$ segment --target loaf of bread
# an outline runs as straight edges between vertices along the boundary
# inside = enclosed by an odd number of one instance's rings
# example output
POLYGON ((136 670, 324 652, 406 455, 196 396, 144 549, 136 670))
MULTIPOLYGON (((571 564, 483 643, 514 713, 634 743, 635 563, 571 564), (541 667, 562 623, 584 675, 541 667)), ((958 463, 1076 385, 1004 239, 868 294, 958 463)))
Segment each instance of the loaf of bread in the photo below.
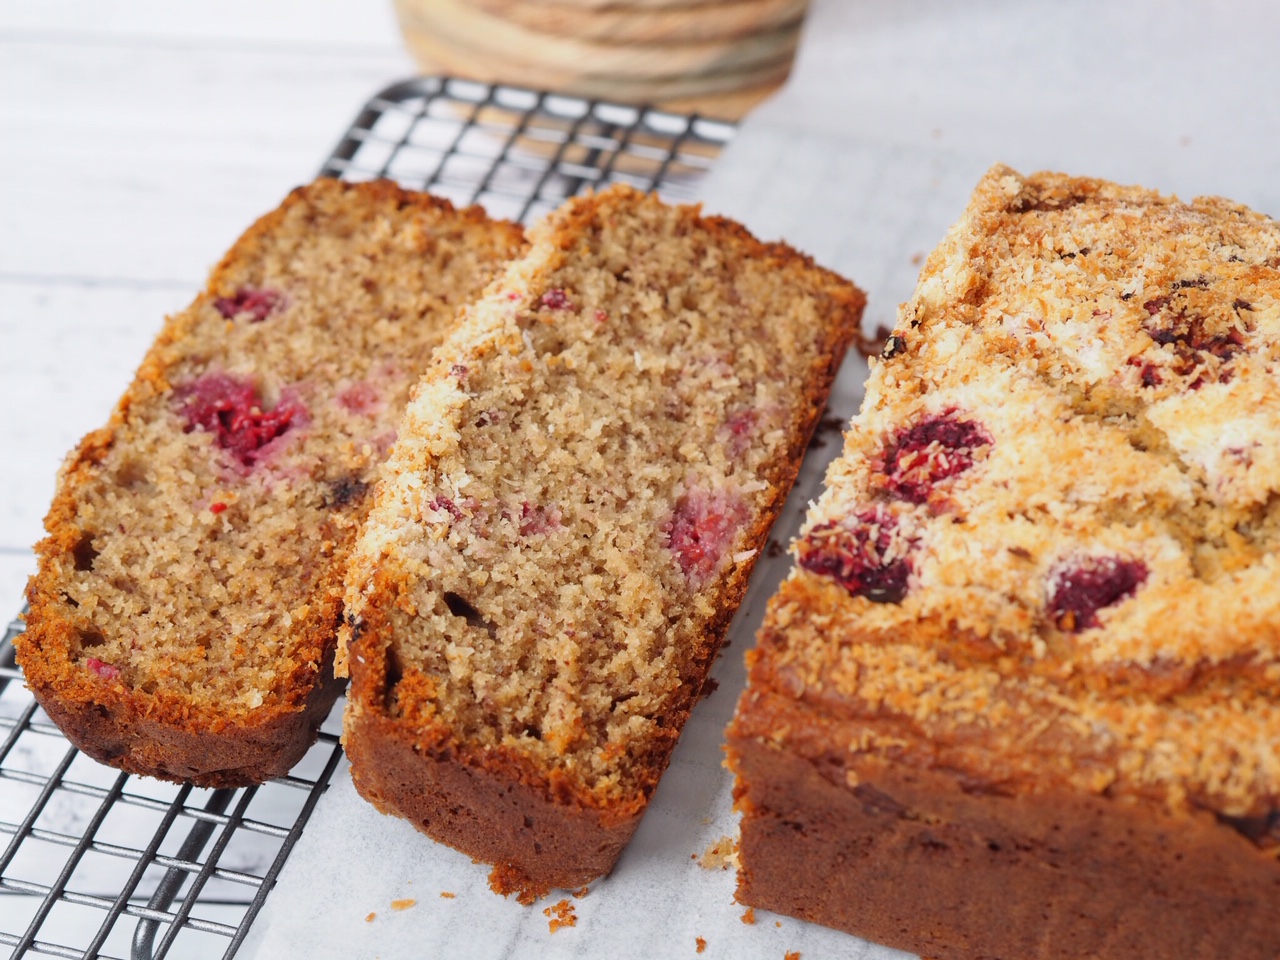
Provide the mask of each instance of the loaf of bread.
POLYGON ((323 180, 297 190, 235 243, 192 306, 168 320, 105 428, 89 434, 64 464, 29 589, 28 628, 17 644, 18 658, 37 700, 78 748, 127 771, 214 787, 238 786, 285 773, 306 751, 341 688, 331 670, 341 609, 341 576, 380 463, 389 449, 409 392, 457 313, 522 245, 521 229, 384 182, 355 185, 323 180))
POLYGON ((617 187, 567 204, 531 233, 530 246, 467 312, 458 330, 440 348, 407 413, 350 566, 347 608, 351 686, 344 739, 356 787, 373 804, 495 868, 494 888, 524 894, 578 886, 608 871, 639 821, 696 699, 772 523, 792 483, 864 304, 856 288, 786 247, 758 242, 737 225, 617 187))
POLYGON ((936 958, 1267 958, 1280 956, 1280 616, 1280 509, 1280 224, 1220 198, 1184 203, 1146 190, 1047 173, 1026 178, 997 167, 982 180, 965 215, 930 258, 869 381, 864 404, 793 549, 799 563, 770 605, 728 741, 742 823, 739 899, 936 958))

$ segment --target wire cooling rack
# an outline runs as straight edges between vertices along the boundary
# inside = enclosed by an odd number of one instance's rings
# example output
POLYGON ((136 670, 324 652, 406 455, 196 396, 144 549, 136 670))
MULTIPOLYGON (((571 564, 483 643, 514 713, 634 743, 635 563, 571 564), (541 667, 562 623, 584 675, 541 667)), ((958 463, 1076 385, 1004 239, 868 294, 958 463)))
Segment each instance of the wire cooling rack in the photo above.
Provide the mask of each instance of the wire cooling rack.
MULTIPOLYGON (((16 619, 0 640, 0 840, 8 839, 0 861, 0 944, 11 947, 11 957, 118 958, 230 958, 236 953, 338 763, 341 702, 326 721, 316 744, 290 775, 255 788, 213 791, 128 775, 92 761, 74 749, 33 701, 14 662, 12 641, 23 629, 16 619)), ((616 180, 659 192, 670 201, 691 199, 702 176, 735 132, 730 123, 648 109, 443 78, 419 78, 388 87, 366 105, 320 170, 321 174, 351 180, 391 177, 407 187, 430 190, 459 204, 480 203, 494 216, 528 222, 584 189, 616 180)))

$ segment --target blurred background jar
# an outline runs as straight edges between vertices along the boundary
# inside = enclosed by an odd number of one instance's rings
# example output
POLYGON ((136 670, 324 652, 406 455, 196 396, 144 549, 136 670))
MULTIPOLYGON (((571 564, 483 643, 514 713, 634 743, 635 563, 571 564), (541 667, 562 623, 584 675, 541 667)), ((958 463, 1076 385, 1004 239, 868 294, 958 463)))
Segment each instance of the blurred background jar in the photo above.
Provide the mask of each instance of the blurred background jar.
POLYGON ((394 0, 407 46, 424 73, 439 73, 615 101, 651 104, 726 119, 737 119, 784 82, 792 64, 808 0, 394 0))

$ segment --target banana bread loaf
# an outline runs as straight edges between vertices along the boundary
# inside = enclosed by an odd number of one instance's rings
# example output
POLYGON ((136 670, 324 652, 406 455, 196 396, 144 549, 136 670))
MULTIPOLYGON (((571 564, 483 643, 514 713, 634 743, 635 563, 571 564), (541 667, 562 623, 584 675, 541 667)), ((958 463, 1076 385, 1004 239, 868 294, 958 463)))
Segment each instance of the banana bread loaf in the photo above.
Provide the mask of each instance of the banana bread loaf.
POLYGON ((350 693, 344 736, 356 786, 374 804, 495 868, 494 888, 525 893, 580 885, 609 870, 639 821, 702 685, 772 522, 786 495, 863 307, 861 292, 783 245, 763 245, 734 224, 617 187, 590 198, 572 200, 531 233, 531 246, 484 295, 438 352, 407 414, 353 557, 348 583, 350 693))
POLYGON ((728 741, 742 823, 739 898, 935 958, 1267 958, 1280 956, 1280 676, 1280 496, 1280 224, 1220 198, 1182 203, 1146 190, 1047 173, 1026 178, 997 167, 979 185, 968 211, 929 260, 869 381, 864 404, 793 549, 799 563, 770 605, 728 741))
POLYGON ((355 185, 323 180, 297 190, 235 243, 192 306, 168 320, 106 427, 86 436, 63 467, 28 593, 30 611, 17 654, 36 699, 76 745, 93 757, 132 772, 220 787, 253 783, 284 773, 305 753, 340 689, 331 668, 341 610, 341 572, 409 392, 462 304, 473 296, 523 244, 519 228, 383 182, 355 185))

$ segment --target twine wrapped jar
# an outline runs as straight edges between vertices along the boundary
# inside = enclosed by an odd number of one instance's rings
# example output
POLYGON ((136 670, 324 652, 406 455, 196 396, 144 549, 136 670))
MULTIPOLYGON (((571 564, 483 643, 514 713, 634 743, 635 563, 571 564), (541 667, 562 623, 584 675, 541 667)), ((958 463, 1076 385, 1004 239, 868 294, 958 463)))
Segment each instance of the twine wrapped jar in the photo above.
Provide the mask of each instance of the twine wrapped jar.
POLYGON ((807 0, 394 0, 407 45, 425 73, 444 73, 490 82, 502 82, 588 97, 634 103, 648 103, 735 120, 785 80, 795 53, 807 0))

